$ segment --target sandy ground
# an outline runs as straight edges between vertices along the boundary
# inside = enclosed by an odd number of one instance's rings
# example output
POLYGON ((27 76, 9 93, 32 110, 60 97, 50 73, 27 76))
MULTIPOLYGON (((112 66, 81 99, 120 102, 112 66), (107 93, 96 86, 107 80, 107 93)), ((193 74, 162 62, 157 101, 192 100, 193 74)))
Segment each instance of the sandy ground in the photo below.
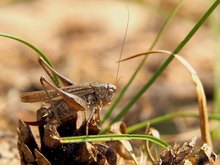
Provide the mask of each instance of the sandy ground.
MULTIPOLYGON (((125 3, 120 1, 74 1, 34 0, 29 2, 25 1, 2 1, 0 4, 0 32, 8 33, 19 37, 32 43, 49 56, 58 71, 70 79, 77 83, 88 82, 107 82, 115 84, 117 71, 117 61, 119 57, 126 27, 128 14, 125 3)), ((33 120, 36 109, 41 105, 39 104, 28 104, 20 103, 20 92, 41 89, 39 81, 41 75, 47 76, 37 62, 37 55, 29 48, 18 42, 4 38, 0 38, 0 151, 0 164, 18 164, 18 159, 16 147, 16 127, 18 118, 25 120, 33 120)), ((124 120, 129 125, 169 112, 180 110, 197 110, 195 89, 190 76, 184 68, 178 62, 174 61, 172 63, 151 88, 142 97, 132 108, 124 120)), ((164 20, 175 4, 172 0, 167 1, 158 1, 138 3, 130 2, 126 3, 129 9, 129 21, 128 32, 123 53, 123 57, 125 57, 148 50, 164 20)), ((209 109, 212 111, 213 91, 213 85, 214 81, 213 72, 213 67, 215 60, 215 40, 208 21, 196 34, 193 38, 180 53, 189 61, 196 70, 204 85, 208 100, 209 109)), ((171 51, 178 45, 194 25, 199 18, 206 10, 210 4, 196 0, 195 3, 189 5, 189 1, 184 3, 179 12, 161 37, 156 49, 165 49, 171 51), (196 3, 201 3, 198 9, 196 3)), ((149 57, 147 62, 124 97, 123 100, 117 108, 115 114, 123 108, 136 93, 147 81, 165 59, 165 56, 159 55, 154 55, 154 57, 149 57)), ((131 61, 122 63, 119 74, 120 80, 117 86, 119 92, 129 79, 140 62, 140 58, 131 61)), ((198 122, 194 120, 178 119, 178 121, 173 123, 177 132, 186 132, 198 129, 198 122), (182 121, 184 124, 179 125, 182 121)), ((180 140, 189 138, 192 136, 199 136, 199 131, 193 131, 194 133, 176 137, 180 140)))

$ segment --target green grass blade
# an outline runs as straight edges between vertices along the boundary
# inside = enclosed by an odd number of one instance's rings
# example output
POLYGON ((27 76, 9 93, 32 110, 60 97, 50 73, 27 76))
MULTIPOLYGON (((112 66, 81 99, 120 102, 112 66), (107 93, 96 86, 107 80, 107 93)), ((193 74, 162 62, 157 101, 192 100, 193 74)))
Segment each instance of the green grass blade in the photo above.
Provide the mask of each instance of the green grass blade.
MULTIPOLYGON (((138 66, 130 79, 123 89, 121 91, 116 99, 112 105, 109 109, 105 114, 103 118, 102 123, 104 123, 110 116, 113 112, 115 108, 118 104, 129 87, 133 81, 137 74, 140 70, 144 64, 147 57, 144 57, 143 59, 138 66)), ((168 25, 174 16, 175 16, 183 1, 184 0, 180 0, 165 21, 156 36, 156 37, 153 42, 149 49, 150 50, 152 50, 155 46, 159 39, 162 33, 168 25)))
POLYGON ((173 52, 161 66, 160 68, 156 70, 156 71, 152 77, 142 88, 133 98, 122 110, 110 123, 110 125, 120 120, 130 109, 133 105, 142 95, 155 81, 159 76, 166 68, 174 58, 173 54, 178 54, 179 52, 186 44, 196 32, 207 19, 208 17, 215 9, 219 4, 220 2, 220 0, 217 0, 207 11, 200 19, 192 29, 189 33, 184 39, 177 47, 173 52))
MULTIPOLYGON (((214 13, 211 18, 209 23, 210 23, 211 30, 213 39, 214 39, 214 47, 215 51, 214 58, 214 63, 213 67, 214 71, 214 112, 216 113, 220 113, 220 77, 220 58, 219 53, 220 55, 220 50, 219 46, 220 40, 219 35, 220 37, 220 31, 219 27, 220 25, 220 21, 219 21, 217 13, 214 13)), ((220 124, 216 125, 215 124, 215 129, 213 129, 211 133, 213 141, 218 141, 219 137, 220 139, 220 135, 219 128, 220 124)))
POLYGON ((152 50, 155 46, 159 39, 162 33, 166 28, 171 21, 174 17, 181 6, 184 0, 180 0, 176 5, 175 7, 171 12, 163 24, 157 35, 152 44, 150 48, 148 49, 151 50, 152 50))
POLYGON ((218 19, 216 18, 219 16, 215 15, 218 13, 214 14, 213 14, 210 20, 210 25, 213 35, 215 45, 214 46, 215 50, 214 71, 214 79, 215 77, 214 86, 214 111, 219 113, 220 111, 220 101, 219 103, 220 97, 220 55, 219 57, 220 50, 219 46, 220 38, 219 39, 220 32, 220 28, 219 30, 220 23, 218 19))
POLYGON ((220 155, 220 148, 218 148, 216 152, 217 155, 220 155))
MULTIPOLYGON (((131 126, 127 128, 126 134, 127 133, 132 133, 141 129, 145 128, 148 124, 153 125, 158 124, 162 122, 170 120, 174 118, 184 117, 188 117, 199 118, 199 114, 195 112, 174 112, 176 113, 165 114, 165 115, 154 118, 147 121, 141 122, 131 126)), ((220 114, 216 114, 218 113, 214 114, 209 114, 209 119, 216 120, 220 121, 220 114)))
MULTIPOLYGON (((36 52, 37 52, 37 54, 41 57, 53 68, 54 68, 53 64, 52 63, 47 57, 46 55, 42 53, 39 49, 30 43, 22 39, 19 39, 21 38, 5 33, 1 33, 0 31, 0 36, 3 37, 9 38, 20 42, 24 44, 32 49, 36 52)), ((59 80, 57 76, 56 75, 52 75, 54 76, 54 80, 55 80, 57 85, 59 85, 59 80)))
POLYGON ((165 142, 166 141, 162 141, 162 140, 149 135, 137 134, 108 134, 104 135, 94 135, 84 136, 80 136, 64 137, 60 139, 61 143, 75 143, 88 142, 92 142, 109 141, 127 140, 139 140, 150 141, 156 144, 160 145, 160 146, 165 148, 169 146, 170 145, 165 142))

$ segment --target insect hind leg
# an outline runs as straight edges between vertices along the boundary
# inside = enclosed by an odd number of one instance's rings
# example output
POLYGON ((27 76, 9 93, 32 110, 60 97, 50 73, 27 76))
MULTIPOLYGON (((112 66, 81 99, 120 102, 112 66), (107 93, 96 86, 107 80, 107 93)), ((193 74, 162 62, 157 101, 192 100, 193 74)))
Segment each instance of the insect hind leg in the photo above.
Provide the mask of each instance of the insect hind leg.
POLYGON ((72 81, 67 78, 63 76, 55 70, 49 65, 48 65, 42 57, 39 57, 38 60, 39 63, 48 75, 52 81, 53 81, 56 86, 59 86, 56 84, 56 80, 55 82, 53 75, 56 75, 61 81, 64 86, 69 86, 74 84, 72 81))
POLYGON ((71 109, 75 111, 85 111, 87 108, 86 102, 84 100, 77 96, 70 93, 66 92, 60 88, 59 88, 48 81, 42 76, 40 79, 40 81, 42 85, 50 100, 48 100, 52 102, 52 97, 49 93, 45 86, 45 83, 58 93, 71 109))

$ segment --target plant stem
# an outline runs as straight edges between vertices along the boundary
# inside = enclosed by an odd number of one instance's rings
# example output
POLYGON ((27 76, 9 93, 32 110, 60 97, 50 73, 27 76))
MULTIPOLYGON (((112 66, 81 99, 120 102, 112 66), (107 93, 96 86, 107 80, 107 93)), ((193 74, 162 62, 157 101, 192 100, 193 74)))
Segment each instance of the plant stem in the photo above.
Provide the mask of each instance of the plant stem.
POLYGON ((104 141, 110 141, 127 140, 141 140, 150 141, 159 145, 166 148, 167 147, 170 145, 165 142, 166 141, 162 141, 162 140, 149 135, 137 134, 109 134, 105 135, 96 135, 82 136, 78 136, 66 137, 60 138, 61 143, 74 143, 87 142, 104 141))

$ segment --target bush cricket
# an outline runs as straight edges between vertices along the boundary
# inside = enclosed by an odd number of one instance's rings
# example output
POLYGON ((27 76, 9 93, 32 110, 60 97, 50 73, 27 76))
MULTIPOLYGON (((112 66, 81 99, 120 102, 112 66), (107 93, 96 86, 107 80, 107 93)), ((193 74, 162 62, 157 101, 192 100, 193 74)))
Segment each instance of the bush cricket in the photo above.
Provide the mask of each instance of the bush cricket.
POLYGON ((21 94, 21 101, 24 102, 39 102, 41 101, 48 102, 56 100, 57 101, 62 99, 67 102, 67 103, 70 107, 68 100, 74 100, 74 102, 78 103, 85 102, 83 103, 82 104, 82 108, 78 109, 75 109, 75 111, 84 111, 86 107, 83 107, 83 105, 86 105, 90 107, 96 106, 100 106, 101 107, 106 105, 110 103, 116 91, 116 89, 115 85, 108 83, 95 83, 75 84, 70 80, 61 75, 47 64, 42 58, 39 58, 38 60, 40 64, 55 84, 56 85, 54 85, 48 81, 43 77, 42 76, 40 80, 44 90, 40 91, 26 92, 21 94), (61 81, 64 85, 64 87, 59 88, 54 81, 52 74, 55 74, 61 81), (53 89, 49 90, 45 89, 45 83, 53 89))
MULTIPOLYGON (((75 84, 70 80, 60 74, 52 68, 40 57, 38 60, 39 63, 54 83, 55 84, 53 84, 43 77, 40 78, 40 81, 44 89, 44 90, 39 91, 27 92, 21 94, 21 101, 30 103, 33 102, 47 102, 53 105, 55 101, 56 102, 63 101, 73 110, 77 112, 78 111, 85 111, 88 109, 100 108, 110 103, 111 102, 113 97, 116 92, 116 88, 117 87, 112 84, 106 83, 95 83, 75 84), (60 80, 64 86, 65 87, 59 87, 55 82, 53 76, 54 73, 60 80), (46 89, 46 86, 48 86, 52 89, 46 89)), ((25 122, 29 124, 37 123, 38 122, 25 122)), ((88 120, 89 121, 93 113, 91 113, 88 120)))
MULTIPOLYGON (((59 101, 65 101, 69 107, 76 111, 85 111, 88 109, 100 108, 108 104, 112 101, 113 97, 116 92, 116 86, 112 84, 108 83, 91 83, 79 84, 75 84, 70 80, 60 74, 45 62, 43 58, 39 57, 38 60, 39 63, 48 75, 55 85, 54 85, 48 81, 43 77, 41 77, 40 81, 44 89, 40 91, 26 92, 21 94, 21 101, 30 103, 35 102, 47 102, 51 103, 59 101), (56 83, 55 79, 54 79, 53 75, 57 76, 64 86, 60 88, 56 83), (53 89, 50 90, 46 89, 45 83, 53 89)), ((126 27, 119 58, 119 62, 121 58, 125 43, 128 30, 129 22, 129 9, 126 5, 128 16, 126 27)), ((120 65, 120 61, 118 65, 116 79, 116 84, 117 84, 120 65)), ((93 112, 92 112, 89 118, 93 116, 93 112)))

